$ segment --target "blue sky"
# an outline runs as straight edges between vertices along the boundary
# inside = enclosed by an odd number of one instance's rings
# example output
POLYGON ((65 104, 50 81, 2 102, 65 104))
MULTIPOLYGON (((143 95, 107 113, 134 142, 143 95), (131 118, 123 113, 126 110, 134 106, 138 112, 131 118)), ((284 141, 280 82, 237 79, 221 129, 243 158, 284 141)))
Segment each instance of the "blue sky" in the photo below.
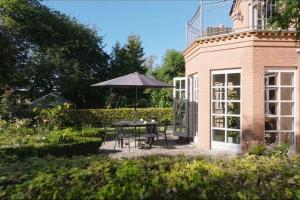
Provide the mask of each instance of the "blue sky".
POLYGON ((143 46, 147 56, 152 55, 157 56, 156 64, 159 64, 164 54, 167 49, 174 49, 182 51, 186 48, 186 32, 185 27, 186 21, 192 17, 199 5, 199 0, 188 0, 176 1, 166 0, 162 1, 156 0, 135 0, 137 1, 115 0, 107 1, 101 0, 48 0, 43 3, 52 8, 62 12, 79 20, 80 22, 96 29, 101 36, 104 36, 104 42, 106 45, 106 50, 109 54, 112 46, 118 41, 124 43, 130 34, 135 33, 140 35, 143 43, 143 46))

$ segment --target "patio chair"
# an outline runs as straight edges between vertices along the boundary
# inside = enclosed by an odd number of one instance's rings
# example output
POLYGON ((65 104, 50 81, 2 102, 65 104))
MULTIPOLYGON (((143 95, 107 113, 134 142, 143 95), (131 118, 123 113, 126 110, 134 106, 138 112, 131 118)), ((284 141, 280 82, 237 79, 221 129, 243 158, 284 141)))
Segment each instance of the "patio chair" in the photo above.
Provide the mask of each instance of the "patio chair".
POLYGON ((116 139, 114 148, 115 150, 117 143, 120 148, 120 145, 123 150, 124 144, 124 140, 126 140, 128 145, 129 149, 131 148, 131 142, 134 141, 135 145, 134 145, 136 148, 136 140, 135 142, 136 134, 135 135, 134 130, 130 127, 124 127, 120 128, 120 126, 117 131, 118 131, 116 138, 116 139))
POLYGON ((166 124, 165 124, 159 127, 159 131, 158 134, 163 134, 165 138, 165 141, 168 148, 167 132, 168 125, 166 124), (160 129, 163 128, 162 130, 160 129))

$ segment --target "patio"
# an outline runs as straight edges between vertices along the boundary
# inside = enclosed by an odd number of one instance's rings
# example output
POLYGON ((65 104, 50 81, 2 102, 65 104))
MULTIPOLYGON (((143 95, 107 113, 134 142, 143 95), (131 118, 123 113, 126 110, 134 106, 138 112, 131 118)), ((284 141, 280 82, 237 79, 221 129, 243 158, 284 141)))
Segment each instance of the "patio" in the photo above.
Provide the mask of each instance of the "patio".
POLYGON ((226 158, 233 157, 237 155, 229 152, 225 152, 206 150, 200 149, 196 144, 192 142, 188 144, 186 144, 178 140, 178 137, 174 136, 173 133, 172 127, 169 127, 167 131, 168 145, 167 146, 163 135, 160 135, 159 140, 155 140, 154 144, 153 144, 152 148, 146 148, 140 147, 134 148, 134 141, 129 145, 124 142, 124 147, 122 148, 117 145, 114 149, 116 140, 114 139, 109 139, 101 146, 100 151, 101 154, 104 154, 111 158, 117 158, 115 159, 124 158, 128 158, 148 156, 155 155, 178 156, 182 155, 183 156, 195 157, 200 156, 210 156, 226 158))

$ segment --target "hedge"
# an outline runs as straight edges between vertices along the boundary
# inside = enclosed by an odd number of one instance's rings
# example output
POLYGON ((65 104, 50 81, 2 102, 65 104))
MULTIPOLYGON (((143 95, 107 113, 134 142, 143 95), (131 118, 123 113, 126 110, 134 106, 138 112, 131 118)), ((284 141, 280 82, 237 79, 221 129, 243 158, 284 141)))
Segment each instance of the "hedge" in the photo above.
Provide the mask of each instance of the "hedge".
POLYGON ((51 144, 39 145, 35 145, 16 147, 10 147, 2 148, 0 149, 0 153, 3 153, 3 155, 15 155, 19 157, 29 157, 33 156, 42 157, 47 155, 60 156, 65 156, 70 157, 74 155, 84 155, 88 154, 97 153, 102 142, 102 139, 92 138, 93 139, 89 138, 88 139, 77 141, 73 143, 67 144, 51 144))
POLYGON ((75 155, 84 155, 88 154, 97 153, 103 141, 104 132, 97 129, 85 129, 81 131, 77 131, 70 129, 62 129, 64 130, 54 131, 46 137, 44 143, 40 143, 32 144, 17 146, 0 147, 0 154, 5 155, 14 155, 20 157, 29 157, 33 156, 42 157, 49 155, 58 156, 67 156, 69 157, 75 155))
POLYGON ((209 161, 201 158, 165 157, 151 157, 136 159, 112 160, 98 156, 84 157, 74 157, 70 159, 48 158, 44 159, 12 160, 7 159, 0 162, 0 199, 133 199, 248 199, 300 199, 300 157, 269 157, 252 155, 230 160, 209 161))
POLYGON ((136 113, 134 109, 126 108, 122 109, 87 109, 69 110, 64 113, 63 122, 64 126, 79 126, 90 125, 98 127, 111 124, 113 122, 123 120, 129 120, 142 119, 147 120, 154 119, 161 123, 171 123, 173 120, 173 108, 138 108, 136 113))

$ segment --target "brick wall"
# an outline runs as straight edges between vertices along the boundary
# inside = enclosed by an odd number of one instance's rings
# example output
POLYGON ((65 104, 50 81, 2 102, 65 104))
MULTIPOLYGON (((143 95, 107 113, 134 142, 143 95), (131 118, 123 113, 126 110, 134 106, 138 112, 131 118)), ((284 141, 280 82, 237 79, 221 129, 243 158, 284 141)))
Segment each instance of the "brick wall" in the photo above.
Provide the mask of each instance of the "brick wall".
MULTIPOLYGON (((198 125, 198 143, 201 148, 206 149, 211 149, 210 118, 210 91, 211 87, 210 82, 211 74, 211 70, 236 69, 240 68, 242 72, 241 76, 242 88, 241 104, 242 136, 242 146, 243 150, 247 149, 253 144, 264 142, 264 75, 266 67, 285 67, 287 68, 300 66, 300 56, 295 53, 296 46, 292 39, 284 38, 270 38, 266 36, 252 35, 248 37, 241 37, 229 40, 223 40, 204 43, 184 53, 186 64, 186 75, 197 73, 199 77, 198 86, 199 90, 198 125)), ((300 127, 299 121, 300 116, 298 111, 297 126, 300 127)), ((297 94, 298 104, 300 97, 298 92, 297 94)), ((300 135, 297 140, 300 147, 300 135)), ((299 129, 298 127, 297 132, 299 135, 299 129)), ((300 75, 298 69, 298 78, 300 75)), ((299 89, 299 81, 298 82, 299 89)))

